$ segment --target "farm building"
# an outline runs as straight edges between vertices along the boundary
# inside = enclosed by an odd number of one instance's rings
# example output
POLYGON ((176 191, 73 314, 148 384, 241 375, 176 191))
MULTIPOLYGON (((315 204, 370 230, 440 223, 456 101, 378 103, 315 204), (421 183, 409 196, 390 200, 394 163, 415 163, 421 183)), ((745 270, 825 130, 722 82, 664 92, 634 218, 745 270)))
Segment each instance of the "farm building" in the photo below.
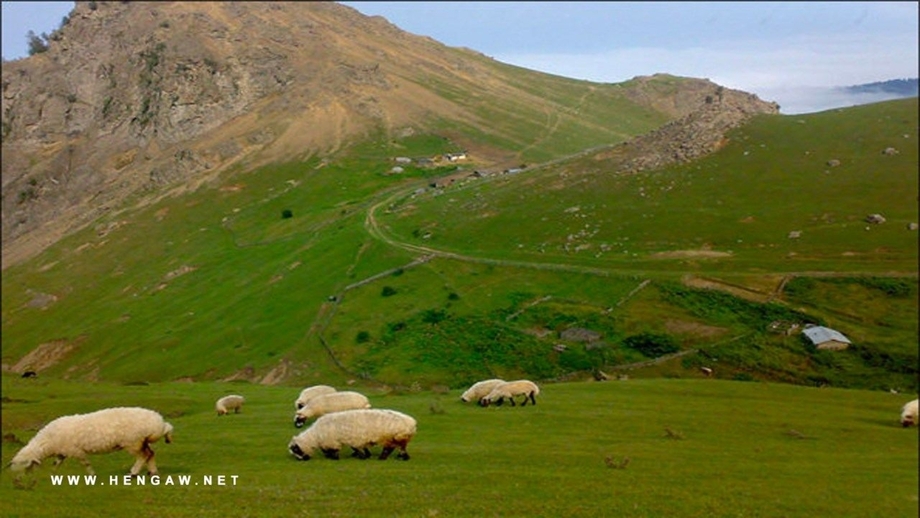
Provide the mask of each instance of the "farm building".
POLYGON ((804 328, 802 332, 814 344, 817 349, 838 350, 846 349, 851 343, 849 339, 841 333, 835 330, 826 327, 810 325, 804 328))

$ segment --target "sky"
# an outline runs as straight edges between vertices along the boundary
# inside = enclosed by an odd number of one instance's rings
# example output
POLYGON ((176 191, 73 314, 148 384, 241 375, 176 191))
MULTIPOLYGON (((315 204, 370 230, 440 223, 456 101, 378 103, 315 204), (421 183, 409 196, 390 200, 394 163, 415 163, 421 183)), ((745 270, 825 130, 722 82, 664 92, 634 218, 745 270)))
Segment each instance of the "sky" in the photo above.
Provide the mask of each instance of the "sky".
MULTIPOLYGON (((431 37, 450 46, 471 48, 500 61, 573 78, 612 83, 661 72, 690 77, 707 78, 723 86, 755 93, 763 99, 780 103, 782 113, 805 113, 883 99, 845 95, 832 87, 918 77, 918 22, 919 2, 459 2, 374 2, 341 2, 367 15, 381 15, 405 31, 431 37)), ((51 32, 72 7, 72 2, 3 2, 2 7, 2 54, 5 59, 17 59, 27 53, 26 31, 51 32)))

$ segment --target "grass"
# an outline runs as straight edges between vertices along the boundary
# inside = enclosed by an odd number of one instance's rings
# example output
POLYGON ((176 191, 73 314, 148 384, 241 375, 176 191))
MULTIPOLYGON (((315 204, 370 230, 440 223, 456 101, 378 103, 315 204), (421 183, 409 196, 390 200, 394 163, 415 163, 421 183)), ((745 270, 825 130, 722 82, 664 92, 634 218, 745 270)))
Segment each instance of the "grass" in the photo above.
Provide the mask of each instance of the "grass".
MULTIPOLYGON (((619 382, 545 384, 535 407, 480 408, 459 403, 460 391, 389 393, 362 387, 375 407, 403 410, 419 420, 419 433, 409 446, 410 462, 351 459, 295 461, 285 449, 295 430, 291 422, 292 402, 300 388, 236 383, 170 383, 132 386, 25 379, 3 375, 3 435, 26 442, 42 424, 59 415, 117 405, 141 405, 159 410, 176 428, 174 444, 154 444, 162 476, 188 475, 201 485, 205 476, 227 475, 227 486, 52 486, 50 474, 83 475, 83 467, 70 459, 55 471, 45 464, 33 474, 31 489, 15 489, 9 469, 0 474, 0 500, 5 516, 128 514, 146 516, 275 516, 309 511, 311 516, 597 516, 913 516, 918 512, 917 429, 902 429, 897 422, 900 406, 910 397, 870 391, 804 388, 780 384, 656 379, 619 382), (247 396, 242 414, 216 417, 212 403, 227 392, 247 396)), ((118 452, 90 457, 101 480, 127 472, 130 456, 118 452)), ((4 464, 22 446, 7 439, 2 446, 4 464)))
MULTIPOLYGON (((47 375, 76 380, 138 381, 215 380, 230 378, 346 381, 363 377, 394 386, 459 386, 490 374, 550 379, 649 359, 622 344, 632 335, 665 333, 682 349, 720 350, 717 375, 886 390, 915 388, 917 320, 916 236, 904 223, 917 220, 916 149, 899 145, 900 154, 885 157, 880 151, 916 127, 916 99, 796 117, 763 117, 736 131, 722 151, 693 164, 628 176, 612 174, 606 162, 587 155, 540 169, 438 190, 427 188, 427 177, 449 171, 408 166, 402 175, 389 174, 395 156, 423 157, 462 149, 454 140, 420 130, 402 138, 379 132, 335 155, 232 173, 194 191, 104 217, 93 227, 69 237, 32 261, 5 270, 2 280, 3 363, 12 366, 44 343, 72 347, 65 355, 29 366, 47 375), (777 311, 768 299, 802 322, 824 322, 852 337, 856 347, 830 359, 764 330, 777 311), (602 331, 606 347, 591 350, 575 342, 561 355, 555 348, 566 325, 602 331), (385 234, 412 245, 461 254, 416 262, 428 252, 380 240, 367 223, 371 209, 385 234), (718 285, 722 297, 699 292, 688 276, 718 285), (861 217, 883 211, 889 222, 866 229, 861 217), (689 254, 666 257, 654 254, 674 252, 729 252, 721 258, 689 254), (899 287, 873 287, 893 272, 899 287), (826 174, 828 157, 838 158, 842 164, 826 174), (713 310, 731 306, 746 318, 713 310), (786 237, 792 228, 804 231, 797 241, 786 237), (788 295, 777 290, 790 274, 788 295)), ((597 102, 617 89, 545 76, 546 87, 555 90, 561 129, 579 103, 597 102)), ((695 377, 708 358, 698 355, 642 370, 641 375, 695 377)), ((524 135, 531 144, 561 137, 532 131, 524 135)), ((558 156, 560 143, 542 149, 558 156)))
POLYGON ((593 157, 579 158, 518 177, 500 178, 405 201, 408 208, 380 216, 383 224, 399 239, 411 242, 417 229, 429 229, 428 244, 438 248, 501 259, 570 263, 619 269, 731 271, 914 271, 918 259, 916 234, 905 227, 918 219, 916 163, 918 151, 909 138, 916 130, 916 99, 808 115, 761 117, 730 135, 731 141, 722 151, 690 164, 631 175, 614 174, 615 166, 593 157), (687 256, 664 260, 656 253, 702 249, 724 253, 724 258, 709 259, 687 256), (889 222, 876 226, 865 223, 864 218, 871 213, 884 213, 889 222), (880 151, 893 144, 903 150, 896 156, 884 156, 880 151), (837 168, 826 165, 834 157, 842 162, 837 168), (787 237, 793 230, 802 232, 800 240, 787 237))

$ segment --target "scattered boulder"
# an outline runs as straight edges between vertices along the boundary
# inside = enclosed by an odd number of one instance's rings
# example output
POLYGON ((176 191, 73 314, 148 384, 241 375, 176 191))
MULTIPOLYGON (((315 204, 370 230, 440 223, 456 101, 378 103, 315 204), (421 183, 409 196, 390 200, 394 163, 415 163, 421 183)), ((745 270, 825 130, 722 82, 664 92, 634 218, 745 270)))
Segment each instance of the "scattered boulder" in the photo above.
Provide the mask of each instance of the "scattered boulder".
POLYGON ((912 231, 917 230, 920 228, 920 224, 919 226, 918 223, 916 223, 913 222, 908 224, 907 228, 912 231))
POLYGON ((892 147, 887 147, 883 152, 883 154, 887 156, 891 156, 899 154, 899 152, 896 148, 892 147))
POLYGON ((869 223, 876 224, 881 224, 886 222, 886 218, 880 214, 871 214, 865 217, 865 221, 869 223))
POLYGON ((797 231, 790 231, 788 235, 789 240, 790 239, 797 239, 801 237, 802 233, 802 231, 795 230, 797 231))
POLYGON ((836 159, 832 159, 827 161, 827 166, 832 167, 836 167, 840 165, 841 164, 840 160, 836 159))

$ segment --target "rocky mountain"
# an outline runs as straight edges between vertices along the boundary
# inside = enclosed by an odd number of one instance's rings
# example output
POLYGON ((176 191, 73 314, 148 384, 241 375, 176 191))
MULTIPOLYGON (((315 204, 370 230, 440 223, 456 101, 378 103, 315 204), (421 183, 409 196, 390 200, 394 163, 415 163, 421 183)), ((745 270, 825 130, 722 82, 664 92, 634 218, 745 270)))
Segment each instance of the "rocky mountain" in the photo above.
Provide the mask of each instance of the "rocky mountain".
POLYGON ((63 237, 130 202, 145 203, 164 195, 203 185, 234 166, 247 171, 261 164, 336 153, 360 136, 376 131, 391 135, 433 128, 446 120, 482 133, 498 135, 511 144, 499 145, 461 133, 454 136, 466 146, 477 146, 481 160, 496 162, 515 159, 514 140, 490 113, 513 119, 541 120, 565 115, 597 136, 598 144, 620 142, 639 129, 740 102, 751 108, 743 113, 775 112, 775 106, 706 81, 655 76, 615 85, 598 85, 562 79, 505 65, 470 50, 447 47, 431 39, 406 33, 380 17, 367 17, 344 5, 321 2, 100 2, 77 2, 66 24, 53 34, 48 50, 4 65, 2 73, 2 214, 3 268, 30 258, 63 237), (588 122, 553 89, 533 86, 550 78, 569 90, 575 85, 585 90, 583 99, 596 91, 633 107, 621 117, 643 120, 626 131, 612 123, 588 122), (736 99, 731 103, 713 102, 716 97, 736 99))

